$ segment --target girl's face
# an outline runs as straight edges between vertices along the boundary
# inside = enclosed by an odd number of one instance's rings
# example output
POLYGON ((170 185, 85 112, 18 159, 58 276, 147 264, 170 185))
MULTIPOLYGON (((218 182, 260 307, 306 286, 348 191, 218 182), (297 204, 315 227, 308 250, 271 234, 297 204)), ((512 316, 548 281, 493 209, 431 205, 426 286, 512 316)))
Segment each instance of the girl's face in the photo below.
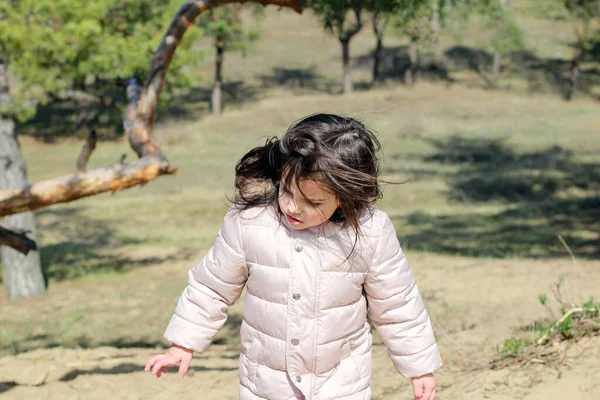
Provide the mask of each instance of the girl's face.
POLYGON ((299 184, 293 180, 289 186, 289 191, 285 191, 283 182, 280 186, 278 202, 281 210, 291 227, 296 230, 301 230, 318 226, 329 220, 339 205, 338 199, 334 194, 327 190, 316 181, 308 179, 302 179, 299 184))

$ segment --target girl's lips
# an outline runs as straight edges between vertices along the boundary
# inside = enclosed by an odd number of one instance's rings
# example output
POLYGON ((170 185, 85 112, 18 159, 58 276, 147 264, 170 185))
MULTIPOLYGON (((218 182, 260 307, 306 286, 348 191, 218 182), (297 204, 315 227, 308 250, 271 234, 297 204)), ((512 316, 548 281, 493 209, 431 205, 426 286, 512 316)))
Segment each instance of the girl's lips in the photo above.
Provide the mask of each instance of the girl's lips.
POLYGON ((301 221, 286 214, 285 214, 287 219, 289 223, 295 225, 302 224, 302 221, 301 221))

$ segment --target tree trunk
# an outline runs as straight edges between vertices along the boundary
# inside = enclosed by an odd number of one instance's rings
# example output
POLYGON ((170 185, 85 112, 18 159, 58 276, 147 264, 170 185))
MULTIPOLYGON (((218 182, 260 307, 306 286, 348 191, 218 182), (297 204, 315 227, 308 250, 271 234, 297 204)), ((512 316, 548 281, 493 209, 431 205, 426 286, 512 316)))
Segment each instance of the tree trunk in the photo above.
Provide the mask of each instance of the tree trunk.
POLYGON ((501 67, 501 55, 499 52, 495 52, 493 58, 492 74, 491 81, 491 86, 495 89, 498 85, 501 67))
POLYGON ((417 75, 418 53, 418 37, 412 35, 409 50, 409 65, 405 72, 405 84, 410 85, 414 85, 417 80, 417 75))
MULTIPOLYGON (((0 256, 4 269, 4 281, 10 302, 26 298, 43 296, 45 292, 45 284, 41 268, 40 255, 38 251, 31 251, 26 255, 6 246, 0 246, 0 256)), ((0 190, 21 188, 27 184, 25 163, 21 155, 19 146, 14 133, 14 121, 7 119, 0 119, 0 190)), ((34 213, 29 211, 8 216, 3 219, 4 223, 12 227, 28 231, 28 236, 34 240, 36 235, 34 213)))
MULTIPOLYGON (((9 301, 14 301, 26 298, 42 296, 45 292, 45 284, 41 268, 40 256, 38 251, 31 251, 26 255, 6 246, 0 246, 0 260, 4 269, 3 279, 7 290, 9 301)), ((13 120, 0 115, 0 190, 20 188, 27 184, 25 163, 23 158, 14 132, 15 124, 13 120)), ((33 212, 29 211, 5 217, 2 222, 15 229, 28 231, 30 239, 35 240, 35 222, 33 212)), ((0 110, 10 102, 8 75, 5 64, 0 63, 0 110)))
POLYGON ((212 93, 211 100, 212 114, 217 116, 221 115, 222 111, 222 68, 224 53, 224 42, 220 40, 216 40, 215 43, 216 54, 215 65, 215 84, 212 93))
POLYGON ((380 67, 383 53, 383 49, 382 38, 378 37, 377 37, 377 41, 375 50, 374 54, 373 77, 373 83, 375 84, 379 82, 380 78, 380 67))
POLYGON ((339 39, 342 47, 343 74, 343 94, 350 94, 353 90, 353 86, 351 78, 350 59, 350 55, 349 46, 350 38, 346 39, 339 39))
POLYGON ((373 31, 376 37, 376 46, 375 50, 373 54, 374 59, 372 77, 372 83, 375 84, 379 83, 380 79, 380 72, 383 55, 383 39, 387 25, 389 19, 381 16, 379 13, 375 12, 372 18, 373 31))
POLYGON ((566 94, 566 100, 571 100, 575 95, 578 89, 578 80, 580 73, 579 63, 583 53, 581 44, 578 42, 576 47, 574 53, 571 63, 569 81, 569 86, 568 90, 566 94))
POLYGON ((439 0, 433 1, 433 6, 431 22, 431 29, 433 33, 433 38, 434 42, 433 44, 435 57, 439 59, 442 55, 441 48, 439 41, 439 37, 440 19, 439 0))

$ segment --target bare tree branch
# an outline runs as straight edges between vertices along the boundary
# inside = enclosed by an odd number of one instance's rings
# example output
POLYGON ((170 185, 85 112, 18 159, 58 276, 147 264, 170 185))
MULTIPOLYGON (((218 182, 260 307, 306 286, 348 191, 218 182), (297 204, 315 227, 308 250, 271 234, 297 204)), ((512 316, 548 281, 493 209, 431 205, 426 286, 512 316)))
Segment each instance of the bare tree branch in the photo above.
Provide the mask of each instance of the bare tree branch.
POLYGON ((85 172, 89 159, 96 146, 97 141, 97 137, 95 129, 92 129, 86 143, 83 147, 81 152, 77 160, 76 167, 76 172, 85 172))
POLYGON ((161 175, 168 174, 173 174, 176 170, 169 165, 168 161, 159 154, 146 156, 128 164, 122 164, 96 169, 83 174, 75 173, 31 184, 20 189, 0 191, 0 217, 29 210, 33 210, 54 204, 67 202, 109 191, 116 192, 138 185, 146 183, 161 175))
POLYGON ((5 245, 12 248, 21 253, 26 255, 29 251, 33 250, 37 250, 37 245, 33 240, 26 236, 26 232, 22 230, 10 227, 0 223, 0 244, 5 245))

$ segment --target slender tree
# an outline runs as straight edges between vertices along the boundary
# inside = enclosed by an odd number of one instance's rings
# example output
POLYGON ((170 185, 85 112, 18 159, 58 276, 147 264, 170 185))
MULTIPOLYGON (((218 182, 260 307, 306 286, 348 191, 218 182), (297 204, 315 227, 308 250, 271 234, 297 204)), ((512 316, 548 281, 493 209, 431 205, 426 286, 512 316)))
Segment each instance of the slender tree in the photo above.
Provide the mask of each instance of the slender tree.
MULTIPOLYGON (((459 3, 453 16, 459 24, 459 28, 470 21, 467 21, 474 15, 478 16, 482 19, 485 30, 480 38, 476 39, 476 43, 482 48, 488 51, 492 54, 492 65, 490 73, 486 73, 477 68, 477 71, 491 89, 497 87, 501 72, 503 59, 509 53, 525 49, 525 41, 524 32, 514 19, 508 7, 509 3, 507 0, 470 0, 459 3)), ((457 36, 461 36, 460 32, 457 36)))
POLYGON ((353 90, 353 85, 351 76, 350 55, 350 41, 362 28, 364 24, 364 16, 366 9, 372 6, 371 2, 363 0, 331 0, 315 2, 313 8, 326 30, 335 36, 338 40, 341 46, 342 56, 342 90, 344 94, 350 94, 353 90))
POLYGON ((432 44, 434 39, 434 33, 431 22, 435 11, 434 4, 437 4, 437 0, 425 0, 419 3, 415 3, 410 7, 406 7, 400 10, 392 16, 392 20, 395 31, 407 37, 409 41, 409 45, 408 54, 409 64, 404 73, 404 80, 407 85, 414 85, 418 77, 419 47, 432 44))
POLYGON ((580 63, 583 58, 585 53, 589 51, 595 41, 600 39, 600 33, 594 26, 594 21, 600 22, 600 0, 564 0, 564 5, 568 11, 570 20, 573 26, 576 42, 571 61, 569 77, 569 86, 565 98, 569 101, 577 94, 580 71, 580 63))
POLYGON ((502 59, 504 55, 512 51, 522 50, 525 48, 523 31, 513 19, 507 10, 508 0, 486 0, 479 11, 487 17, 487 26, 493 33, 488 45, 492 49, 493 53, 492 72, 490 82, 490 87, 497 87, 500 76, 502 59))
POLYGON ((374 52, 373 75, 373 82, 376 83, 380 78, 380 68, 383 51, 383 38, 390 25, 396 34, 400 34, 409 38, 409 65, 405 72, 404 81, 409 84, 415 83, 418 62, 419 46, 437 43, 440 25, 444 22, 446 15, 446 10, 449 0, 416 0, 407 2, 397 2, 392 4, 391 8, 384 6, 374 12, 372 16, 373 31, 376 38, 376 47, 374 52))
POLYGON ((380 70, 382 62, 383 52, 384 49, 383 44, 383 40, 388 25, 390 21, 390 14, 377 11, 372 13, 372 25, 374 34, 376 38, 376 46, 373 55, 373 65, 372 80, 374 85, 380 82, 381 71, 380 70))
MULTIPOLYGON (((312 4, 313 9, 320 20, 325 29, 336 37, 341 45, 342 59, 342 86, 344 95, 353 92, 353 85, 351 77, 350 54, 350 43, 352 38, 362 30, 369 11, 379 16, 373 18, 373 28, 379 31, 378 37, 382 40, 385 29, 385 14, 401 13, 411 9, 425 0, 315 0, 312 4)), ((374 76, 379 67, 378 65, 374 70, 374 76)), ((382 50, 382 41, 379 42, 382 50)), ((381 56, 381 51, 377 55, 381 56)))
MULTIPOLYGON (((241 18, 242 4, 231 4, 222 6, 210 10, 199 19, 197 23, 204 31, 208 35, 214 39, 215 59, 215 80, 211 97, 211 110, 214 115, 220 115, 222 112, 222 99, 223 71, 224 56, 226 51, 240 51, 245 54, 250 49, 252 45, 260 36, 260 30, 256 28, 249 28, 245 26, 241 18)), ((261 14, 263 8, 251 7, 255 18, 261 14)))

